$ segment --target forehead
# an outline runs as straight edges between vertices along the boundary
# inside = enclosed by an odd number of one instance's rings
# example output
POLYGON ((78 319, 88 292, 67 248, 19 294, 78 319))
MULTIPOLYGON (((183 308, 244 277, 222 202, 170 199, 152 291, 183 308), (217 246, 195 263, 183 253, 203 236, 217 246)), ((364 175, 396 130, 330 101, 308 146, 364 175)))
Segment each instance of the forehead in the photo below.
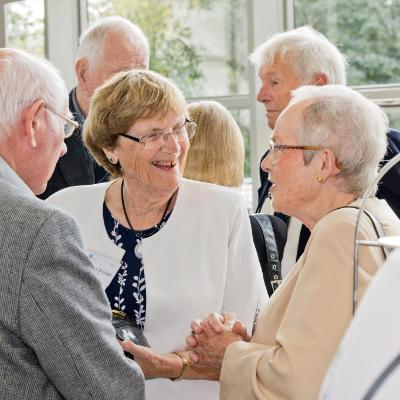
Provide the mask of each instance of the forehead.
POLYGON ((277 55, 271 64, 264 65, 260 67, 258 74, 261 80, 265 80, 273 76, 277 76, 288 79, 300 80, 300 78, 295 70, 292 65, 288 56, 284 57, 277 55))
POLYGON ((302 112, 305 106, 303 102, 299 102, 299 103, 289 107, 288 109, 284 110, 278 118, 275 128, 271 137, 271 140, 278 142, 281 142, 285 144, 297 144, 298 140, 298 132, 300 127, 302 123, 302 112))
POLYGON ((159 115, 147 118, 140 118, 132 125, 131 129, 135 129, 139 133, 147 133, 153 130, 160 130, 169 129, 175 126, 183 121, 183 115, 177 115, 175 112, 171 111, 164 116, 159 115))
POLYGON ((139 42, 137 47, 131 43, 131 41, 120 33, 109 33, 105 39, 103 49, 103 59, 101 63, 109 69, 113 69, 115 72, 123 70, 128 70, 133 68, 138 69, 143 69, 147 68, 146 53, 139 42))

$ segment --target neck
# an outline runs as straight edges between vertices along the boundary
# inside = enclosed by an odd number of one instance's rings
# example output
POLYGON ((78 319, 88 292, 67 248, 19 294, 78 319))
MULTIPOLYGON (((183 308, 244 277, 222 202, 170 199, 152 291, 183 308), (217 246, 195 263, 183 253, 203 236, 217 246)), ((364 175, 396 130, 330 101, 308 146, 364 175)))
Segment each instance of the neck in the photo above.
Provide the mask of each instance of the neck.
POLYGON ((306 209, 302 211, 301 215, 293 215, 301 220, 303 224, 307 226, 311 231, 318 221, 335 209, 340 208, 346 206, 355 200, 355 196, 354 194, 339 192, 336 191, 323 194, 311 204, 306 209))
POLYGON ((138 186, 134 185, 125 179, 124 181, 123 194, 125 206, 125 209, 132 227, 137 230, 141 230, 146 229, 160 222, 163 216, 173 208, 175 200, 174 194, 176 190, 172 191, 157 193, 149 193, 149 191, 143 192, 138 186))
POLYGON ((90 103, 88 98, 85 93, 81 90, 79 86, 77 86, 76 91, 76 100, 80 108, 85 115, 87 115, 89 110, 89 105, 90 103))

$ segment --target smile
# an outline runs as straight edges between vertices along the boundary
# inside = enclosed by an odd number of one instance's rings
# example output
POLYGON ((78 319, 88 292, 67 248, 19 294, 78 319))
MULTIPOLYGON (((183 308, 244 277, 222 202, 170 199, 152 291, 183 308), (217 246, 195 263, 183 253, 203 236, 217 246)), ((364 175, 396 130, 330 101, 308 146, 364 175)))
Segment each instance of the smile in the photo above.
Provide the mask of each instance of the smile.
POLYGON ((153 160, 152 165, 158 168, 163 170, 167 170, 171 169, 175 167, 177 163, 176 161, 154 161, 153 160))

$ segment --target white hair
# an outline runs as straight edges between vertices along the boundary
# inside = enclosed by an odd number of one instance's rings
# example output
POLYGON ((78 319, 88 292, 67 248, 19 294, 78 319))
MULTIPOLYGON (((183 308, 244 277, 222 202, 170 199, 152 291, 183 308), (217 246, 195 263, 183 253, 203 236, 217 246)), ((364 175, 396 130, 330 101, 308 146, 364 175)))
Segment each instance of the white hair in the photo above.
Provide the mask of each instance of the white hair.
MULTIPOLYGON (((293 97, 286 110, 298 103, 305 101, 305 106, 302 112, 302 123, 298 132, 300 144, 320 146, 330 148, 335 155, 341 171, 338 176, 338 187, 346 193, 352 193, 358 196, 363 195, 377 174, 380 162, 386 153, 387 143, 388 118, 380 107, 357 92, 347 87, 340 85, 327 85, 322 87, 312 86, 303 86, 293 91, 293 97)), ((304 163, 310 162, 315 153, 314 151, 304 151, 304 163)))
POLYGON ((104 18, 88 27, 82 34, 80 38, 78 53, 76 59, 78 60, 85 58, 95 65, 99 59, 103 56, 103 47, 106 36, 110 33, 118 33, 124 36, 131 44, 133 46, 142 52, 147 67, 148 67, 150 54, 149 43, 142 30, 136 25, 124 18, 117 16, 113 16, 104 18))
POLYGON ((12 128, 16 123, 23 108, 37 100, 42 99, 46 104, 51 106, 60 112, 64 112, 67 108, 68 91, 59 73, 52 64, 45 60, 37 58, 25 52, 14 49, 4 48, 0 50, 0 107, 1 111, 0 118, 0 140, 9 134, 12 128))
POLYGON ((324 35, 309 26, 304 26, 296 29, 281 33, 276 34, 268 40, 255 49, 249 58, 258 68, 271 65, 277 56, 279 56, 289 62, 304 83, 309 83, 312 78, 315 74, 322 73, 326 75, 328 84, 333 84, 346 85, 346 68, 347 62, 345 57, 334 44, 329 41, 324 35))

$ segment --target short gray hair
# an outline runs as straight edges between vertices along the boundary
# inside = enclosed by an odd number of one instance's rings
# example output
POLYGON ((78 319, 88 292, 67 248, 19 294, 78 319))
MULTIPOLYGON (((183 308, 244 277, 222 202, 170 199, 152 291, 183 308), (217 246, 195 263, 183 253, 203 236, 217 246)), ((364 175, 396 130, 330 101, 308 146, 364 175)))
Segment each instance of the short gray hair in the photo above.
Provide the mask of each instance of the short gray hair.
POLYGON ((150 54, 149 43, 142 30, 136 25, 124 18, 117 16, 113 16, 104 18, 88 27, 82 34, 80 38, 79 47, 76 59, 79 60, 83 58, 87 59, 94 65, 103 54, 103 47, 106 36, 110 33, 118 33, 127 38, 134 47, 140 49, 143 53, 147 67, 148 67, 150 54))
POLYGON ((309 26, 304 26, 296 29, 281 33, 276 34, 258 47, 255 50, 250 56, 250 60, 259 68, 267 65, 271 65, 276 57, 279 56, 289 61, 298 75, 304 83, 308 83, 315 73, 322 73, 326 75, 328 84, 346 85, 346 68, 347 62, 345 57, 334 44, 329 41, 324 35, 309 26))
MULTIPOLYGON (((321 87, 311 86, 304 86, 293 91, 293 97, 286 110, 301 101, 307 101, 302 113, 302 123, 298 132, 300 145, 312 145, 330 148, 334 153, 341 170, 338 176, 338 188, 347 193, 353 193, 358 197, 363 195, 377 174, 380 162, 386 153, 387 143, 388 118, 380 107, 357 92, 347 87, 340 85, 329 85, 321 87)), ((311 151, 304 151, 305 163, 310 162, 315 152, 311 151)))
POLYGON ((0 107, 1 111, 0 118, 0 140, 9 134, 11 129, 16 123, 23 108, 41 98, 46 104, 51 106, 60 112, 66 110, 68 94, 66 86, 59 73, 54 66, 44 59, 40 59, 22 51, 14 49, 4 48, 0 50, 0 107))

